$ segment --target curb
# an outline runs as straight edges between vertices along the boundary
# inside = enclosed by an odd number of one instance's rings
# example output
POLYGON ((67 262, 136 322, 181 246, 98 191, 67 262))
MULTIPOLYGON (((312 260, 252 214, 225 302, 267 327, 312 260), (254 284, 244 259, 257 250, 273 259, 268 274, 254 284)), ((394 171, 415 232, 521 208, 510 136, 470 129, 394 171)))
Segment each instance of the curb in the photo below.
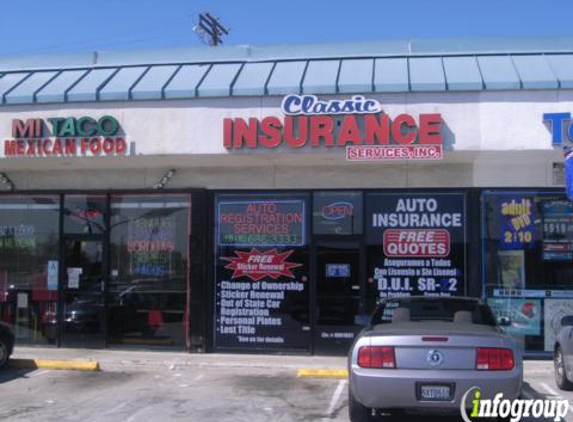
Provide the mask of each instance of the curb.
POLYGON ((62 360, 51 360, 29 359, 10 359, 9 362, 10 367, 28 369, 38 369, 40 368, 45 369, 66 370, 89 371, 100 371, 100 366, 98 361, 84 361, 62 360))
POLYGON ((348 371, 345 369, 319 369, 303 368, 299 368, 296 375, 300 378, 319 378, 342 379, 348 379, 348 371))

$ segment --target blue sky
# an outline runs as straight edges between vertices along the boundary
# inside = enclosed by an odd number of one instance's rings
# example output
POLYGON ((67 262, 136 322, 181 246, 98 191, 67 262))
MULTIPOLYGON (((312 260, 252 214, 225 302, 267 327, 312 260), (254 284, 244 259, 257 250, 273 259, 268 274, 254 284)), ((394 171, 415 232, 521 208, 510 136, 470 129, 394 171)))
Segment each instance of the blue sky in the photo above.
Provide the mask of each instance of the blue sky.
POLYGON ((0 55, 12 55, 67 52, 90 52, 96 50, 132 49, 197 46, 202 44, 192 29, 200 12, 207 11, 218 17, 232 30, 224 42, 228 45, 249 44, 262 45, 291 43, 295 44, 351 41, 423 38, 557 37, 573 36, 573 0, 300 0, 210 0, 3 0, 0 9, 0 55))

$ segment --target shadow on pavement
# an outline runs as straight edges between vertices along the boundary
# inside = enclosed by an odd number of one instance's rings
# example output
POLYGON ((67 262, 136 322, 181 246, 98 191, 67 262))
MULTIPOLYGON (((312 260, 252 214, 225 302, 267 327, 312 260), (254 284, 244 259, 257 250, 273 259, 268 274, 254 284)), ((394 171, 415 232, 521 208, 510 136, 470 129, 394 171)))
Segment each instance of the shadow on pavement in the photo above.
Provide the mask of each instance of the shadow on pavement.
POLYGON ((8 365, 8 366, 0 370, 0 385, 4 384, 16 379, 21 378, 26 378, 27 374, 34 371, 36 369, 18 368, 13 368, 8 365))

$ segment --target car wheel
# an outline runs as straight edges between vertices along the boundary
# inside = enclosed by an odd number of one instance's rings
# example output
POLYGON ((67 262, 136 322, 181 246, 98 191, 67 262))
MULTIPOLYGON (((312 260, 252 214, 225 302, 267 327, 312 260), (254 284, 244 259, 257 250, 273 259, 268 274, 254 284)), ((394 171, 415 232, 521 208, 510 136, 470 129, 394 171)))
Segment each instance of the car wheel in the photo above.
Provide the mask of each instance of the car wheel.
POLYGON ((565 367, 563 353, 560 347, 558 347, 555 352, 554 356, 554 360, 555 378, 557 386, 562 390, 568 391, 573 390, 573 384, 568 380, 565 367))
POLYGON ((372 409, 363 405, 357 401, 353 395, 351 390, 349 388, 349 417, 351 422, 368 422, 373 420, 372 413, 372 409))
POLYGON ((0 368, 3 368, 7 363, 9 358, 8 349, 8 345, 6 341, 4 339, 0 338, 0 368))

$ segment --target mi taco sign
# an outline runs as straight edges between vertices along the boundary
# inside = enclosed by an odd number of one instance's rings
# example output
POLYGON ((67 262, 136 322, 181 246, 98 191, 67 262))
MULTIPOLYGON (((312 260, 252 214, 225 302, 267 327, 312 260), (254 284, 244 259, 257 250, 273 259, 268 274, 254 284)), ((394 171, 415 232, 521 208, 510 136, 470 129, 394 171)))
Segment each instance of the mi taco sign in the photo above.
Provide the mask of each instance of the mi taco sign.
POLYGON ((87 116, 78 118, 72 117, 64 117, 36 118, 24 120, 12 119, 12 126, 11 139, 4 140, 4 156, 9 157, 62 157, 85 156, 108 156, 125 155, 127 151, 127 143, 124 137, 118 135, 120 128, 119 122, 113 117, 106 115, 97 119, 87 116))
POLYGON ((296 149, 310 146, 312 148, 345 148, 347 161, 410 160, 434 160, 443 158, 443 138, 441 128, 442 116, 438 113, 411 115, 406 113, 390 116, 382 111, 382 106, 377 100, 356 95, 348 99, 323 101, 312 95, 293 95, 283 97, 281 108, 285 117, 268 116, 261 119, 255 118, 224 118, 224 147, 228 150, 257 149, 272 149, 284 146, 290 149, 296 149))

